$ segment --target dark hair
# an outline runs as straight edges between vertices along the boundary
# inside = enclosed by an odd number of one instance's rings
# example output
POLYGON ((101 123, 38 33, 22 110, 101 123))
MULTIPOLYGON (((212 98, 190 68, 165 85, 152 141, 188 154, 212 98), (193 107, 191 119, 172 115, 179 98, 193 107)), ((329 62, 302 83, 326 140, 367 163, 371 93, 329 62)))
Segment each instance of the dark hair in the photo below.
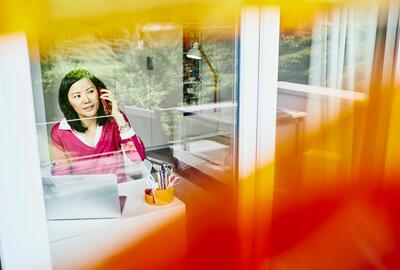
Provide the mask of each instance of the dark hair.
MULTIPOLYGON (((85 132, 87 129, 87 127, 83 126, 81 122, 77 113, 71 105, 68 99, 68 94, 70 89, 73 84, 83 78, 87 78, 91 80, 97 89, 106 88, 105 84, 92 74, 88 71, 82 69, 73 70, 68 72, 62 80, 60 85, 58 102, 61 109, 71 128, 79 132, 85 132), (69 121, 74 120, 76 121, 69 121)), ((105 115, 104 109, 100 101, 100 96, 99 98, 99 107, 97 113, 97 124, 104 125, 108 121, 108 117, 101 117, 105 115)))

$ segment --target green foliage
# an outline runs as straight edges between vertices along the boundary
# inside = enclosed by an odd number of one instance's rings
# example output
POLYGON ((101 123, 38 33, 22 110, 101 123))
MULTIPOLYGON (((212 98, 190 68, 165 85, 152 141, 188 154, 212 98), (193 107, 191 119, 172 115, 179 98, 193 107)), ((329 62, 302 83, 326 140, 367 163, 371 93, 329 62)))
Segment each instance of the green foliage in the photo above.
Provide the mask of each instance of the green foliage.
MULTIPOLYGON (((133 105, 145 108, 153 108, 161 105, 166 95, 163 82, 153 82, 151 76, 143 66, 144 53, 155 55, 157 52, 142 51, 136 48, 136 41, 122 37, 111 40, 99 38, 93 35, 86 35, 80 37, 55 43, 53 46, 49 46, 47 50, 41 52, 41 58, 43 87, 45 93, 58 93, 58 89, 61 79, 70 71, 76 69, 83 69, 87 70, 103 81, 106 84, 107 88, 115 91, 119 101, 125 104, 133 105), (117 43, 118 48, 124 47, 123 51, 115 49, 117 43)), ((157 53, 172 57, 174 54, 168 53, 166 48, 157 53)), ((176 60, 168 58, 171 62, 176 60)))
POLYGON ((308 84, 309 71, 310 65, 311 39, 311 35, 310 32, 302 29, 298 31, 293 33, 282 33, 280 40, 280 47, 279 70, 279 81, 285 81, 304 84, 308 84))

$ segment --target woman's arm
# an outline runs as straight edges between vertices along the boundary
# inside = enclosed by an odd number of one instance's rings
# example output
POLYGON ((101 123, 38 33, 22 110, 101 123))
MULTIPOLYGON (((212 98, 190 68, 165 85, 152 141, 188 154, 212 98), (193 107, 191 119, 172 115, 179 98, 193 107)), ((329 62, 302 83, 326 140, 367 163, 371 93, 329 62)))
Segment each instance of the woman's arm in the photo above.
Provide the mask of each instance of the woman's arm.
POLYGON ((111 113, 118 127, 118 131, 121 139, 120 143, 124 151, 129 158, 134 162, 142 162, 145 158, 145 151, 144 144, 136 134, 130 124, 125 114, 120 111, 118 106, 117 101, 111 91, 106 89, 101 89, 102 94, 99 98, 107 100, 111 102, 112 109, 111 113))
POLYGON ((66 175, 71 174, 71 166, 68 155, 67 154, 64 149, 61 139, 58 133, 57 134, 58 126, 59 125, 55 125, 51 131, 51 152, 52 160, 54 164, 53 169, 53 175, 66 175))
POLYGON ((121 142, 120 142, 123 149, 126 154, 132 161, 137 162, 142 162, 145 158, 145 148, 143 143, 136 133, 135 133, 128 120, 125 114, 120 112, 121 116, 118 117, 118 121, 116 118, 115 120, 118 126, 120 134, 121 142))

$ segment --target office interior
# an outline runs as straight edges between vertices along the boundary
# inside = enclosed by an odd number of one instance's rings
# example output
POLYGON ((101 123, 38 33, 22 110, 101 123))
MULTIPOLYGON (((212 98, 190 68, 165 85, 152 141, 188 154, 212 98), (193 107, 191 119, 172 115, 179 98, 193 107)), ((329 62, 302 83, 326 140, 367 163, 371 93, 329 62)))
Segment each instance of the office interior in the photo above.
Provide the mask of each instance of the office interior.
POLYGON ((156 10, 154 14, 130 20, 130 16, 142 13, 121 0, 120 6, 128 10, 113 22, 99 23, 118 13, 109 6, 72 17, 70 9, 51 11, 45 19, 54 23, 47 33, 39 23, 35 31, 0 32, 0 77, 3 81, 2 98, 9 101, 1 107, 0 114, 6 116, 0 140, 7 156, 2 157, 2 209, 9 221, 3 221, 0 240, 1 269, 23 269, 27 266, 16 258, 21 255, 31 258, 37 269, 127 269, 144 267, 150 259, 150 268, 191 269, 325 269, 323 259, 312 259, 312 254, 319 254, 340 269, 389 269, 397 263, 393 258, 399 251, 394 227, 400 220, 363 204, 361 190, 390 187, 398 169, 399 147, 397 143, 399 102, 398 93, 400 60, 399 53, 400 4, 395 1, 382 3, 310 4, 267 6, 234 5, 224 13, 222 6, 204 8, 208 13, 194 12, 198 19, 178 17, 184 7, 142 7, 145 11, 156 10), (147 208, 141 197, 146 184, 145 167, 124 157, 127 179, 118 184, 124 195, 143 201, 143 209, 130 201, 127 205, 130 215, 123 223, 103 221, 89 225, 82 223, 47 221, 41 179, 54 174, 50 140, 52 127, 64 118, 58 104, 58 92, 61 79, 69 70, 84 68, 102 80, 115 95, 119 106, 146 147, 146 159, 155 166, 170 163, 182 181, 174 187, 175 201, 167 206, 147 208), (149 242, 168 246, 167 259, 159 260, 152 255, 149 242), (339 205, 353 195, 359 200, 343 210, 339 205), (32 233, 28 233, 24 224, 13 227, 14 221, 30 220, 32 233), (109 248, 96 247, 96 240, 110 239, 109 248), (28 206, 33 210, 29 216, 15 214, 28 206), (333 237, 337 234, 351 236, 339 243, 333 237), (27 200, 12 199, 17 192, 27 200), (73 262, 81 248, 86 253, 73 262), (371 256, 359 251, 367 246, 371 256), (10 243, 10 237, 14 237, 18 247, 10 243), (344 224, 349 220, 354 223, 346 229, 344 224), (11 161, 23 155, 18 164, 11 161), (296 7, 305 15, 297 15, 296 7))

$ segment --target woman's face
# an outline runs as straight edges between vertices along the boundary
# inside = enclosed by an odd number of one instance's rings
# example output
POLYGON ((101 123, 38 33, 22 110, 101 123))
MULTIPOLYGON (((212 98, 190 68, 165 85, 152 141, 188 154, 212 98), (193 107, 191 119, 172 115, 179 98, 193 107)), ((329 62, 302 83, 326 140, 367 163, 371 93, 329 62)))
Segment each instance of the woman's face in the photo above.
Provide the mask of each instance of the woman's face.
POLYGON ((68 99, 71 105, 77 113, 79 118, 83 118, 96 117, 99 106, 99 99, 97 90, 95 86, 91 80, 87 78, 83 78, 73 84, 72 85, 68 93, 68 99))

